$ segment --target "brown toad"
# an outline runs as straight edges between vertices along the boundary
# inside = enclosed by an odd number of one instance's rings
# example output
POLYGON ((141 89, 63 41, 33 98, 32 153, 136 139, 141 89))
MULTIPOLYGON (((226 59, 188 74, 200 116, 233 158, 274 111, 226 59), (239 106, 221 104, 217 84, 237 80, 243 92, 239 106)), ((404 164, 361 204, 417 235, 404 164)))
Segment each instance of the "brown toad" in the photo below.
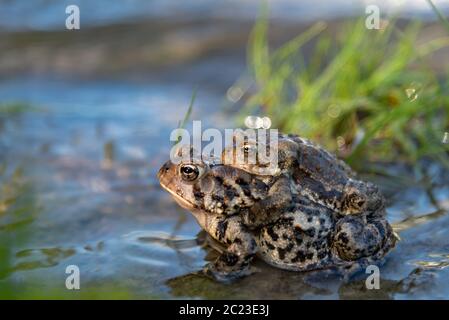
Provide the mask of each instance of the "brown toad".
POLYGON ((244 170, 252 174, 256 174, 269 185, 273 184, 279 179, 289 182, 292 191, 323 205, 342 215, 353 214, 384 215, 385 200, 376 186, 369 182, 365 182, 357 179, 355 174, 350 167, 320 146, 296 135, 279 134, 275 146, 265 142, 259 142, 255 138, 246 136, 245 131, 237 131, 234 137, 234 144, 224 149, 221 158, 221 163, 244 170), (266 152, 277 152, 277 161, 264 163, 258 162, 261 151, 266 152), (255 155, 256 162, 248 161, 248 155, 255 155), (243 158, 238 156, 240 150, 243 158))
POLYGON ((160 169, 158 175, 162 187, 169 192, 180 205, 192 212, 200 225, 212 237, 227 247, 226 251, 213 263, 206 266, 205 271, 216 279, 224 281, 234 279, 248 274, 250 262, 256 254, 269 264, 284 269, 299 271, 325 268, 333 266, 350 266, 380 259, 394 246, 395 240, 388 222, 381 218, 370 221, 361 216, 349 216, 340 218, 329 208, 292 192, 281 178, 278 183, 269 185, 257 176, 236 168, 224 165, 216 165, 195 161, 174 164, 169 160, 160 169), (251 217, 260 214, 256 220, 251 217))

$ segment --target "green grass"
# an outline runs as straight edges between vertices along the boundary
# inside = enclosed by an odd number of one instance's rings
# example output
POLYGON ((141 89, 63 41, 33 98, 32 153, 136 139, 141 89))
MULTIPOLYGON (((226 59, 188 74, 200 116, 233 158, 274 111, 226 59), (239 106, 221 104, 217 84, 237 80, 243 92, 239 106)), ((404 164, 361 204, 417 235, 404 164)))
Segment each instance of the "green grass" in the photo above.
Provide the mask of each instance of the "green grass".
POLYGON ((9 275, 12 268, 12 254, 11 249, 13 245, 23 240, 26 235, 22 232, 25 225, 32 221, 28 211, 31 205, 27 190, 29 187, 24 180, 22 171, 19 167, 10 172, 4 163, 0 163, 0 281, 1 291, 0 296, 7 296, 13 294, 14 290, 9 281, 3 279, 9 275))
POLYGON ((176 136, 177 134, 178 138, 177 140, 173 142, 173 145, 177 144, 180 140, 181 138, 180 134, 180 130, 184 128, 188 120, 190 119, 193 108, 196 98, 197 92, 197 88, 195 88, 192 94, 190 102, 187 110, 185 114, 183 119, 179 121, 178 122, 176 136))
POLYGON ((444 132, 449 130, 449 82, 447 78, 439 79, 426 64, 425 59, 435 51, 449 45, 449 37, 433 39, 423 43, 417 41, 421 27, 419 23, 410 23, 400 30, 393 19, 383 30, 367 30, 363 19, 346 23, 336 37, 327 32, 327 25, 320 21, 276 50, 271 50, 267 40, 268 22, 265 13, 257 22, 250 37, 248 52, 249 72, 256 85, 256 90, 246 100, 241 115, 258 114, 269 116, 273 123, 272 127, 288 133, 296 133, 313 140, 336 152, 358 169, 365 167, 367 162, 400 161, 414 163, 423 157, 433 157, 447 164, 447 145, 441 142, 444 132), (312 48, 308 55, 303 52, 306 42, 312 48))
POLYGON ((19 102, 9 103, 1 103, 0 101, 0 117, 2 116, 17 115, 31 110, 31 108, 28 104, 19 102))
POLYGON ((435 5, 432 0, 427 0, 427 1, 429 5, 432 9, 438 18, 441 23, 446 29, 449 33, 449 22, 448 20, 440 10, 435 5))

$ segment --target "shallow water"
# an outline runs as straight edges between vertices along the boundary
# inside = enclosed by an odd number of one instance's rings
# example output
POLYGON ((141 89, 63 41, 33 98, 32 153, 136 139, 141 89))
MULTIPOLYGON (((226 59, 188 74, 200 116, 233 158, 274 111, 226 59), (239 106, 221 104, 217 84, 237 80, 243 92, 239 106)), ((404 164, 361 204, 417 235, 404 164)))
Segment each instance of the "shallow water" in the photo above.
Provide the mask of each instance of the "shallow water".
MULTIPOLYGON (((388 217, 400 231, 401 241, 381 268, 381 290, 365 290, 365 274, 360 274, 348 284, 331 274, 322 271, 303 273, 288 272, 272 268, 259 261, 255 264, 260 272, 231 285, 219 284, 195 274, 208 261, 216 257, 216 253, 204 244, 204 235, 189 213, 178 207, 168 194, 159 187, 156 176, 157 169, 167 158, 170 147, 169 134, 188 105, 192 88, 173 85, 124 82, 81 82, 40 78, 18 78, 0 83, 0 95, 6 101, 24 101, 33 109, 13 117, 2 118, 0 135, 1 161, 7 165, 1 177, 5 186, 16 169, 21 168, 20 182, 15 184, 22 195, 16 197, 16 213, 1 217, 2 236, 10 240, 10 263, 0 285, 9 286, 16 295, 29 295, 35 297, 216 298, 286 299, 389 298, 449 298, 449 242, 448 187, 443 175, 430 167, 427 176, 431 177, 433 197, 429 197, 424 178, 392 169, 401 179, 369 177, 382 185, 389 197, 388 217), (65 289, 65 270, 69 264, 80 267, 81 289, 78 293, 65 289), (5 228, 23 217, 31 219, 25 226, 5 228), (439 211, 434 205, 435 201, 442 207, 439 211)), ((222 128, 231 124, 221 112, 210 108, 220 102, 221 96, 199 94, 193 119, 199 115, 206 124, 222 128)))

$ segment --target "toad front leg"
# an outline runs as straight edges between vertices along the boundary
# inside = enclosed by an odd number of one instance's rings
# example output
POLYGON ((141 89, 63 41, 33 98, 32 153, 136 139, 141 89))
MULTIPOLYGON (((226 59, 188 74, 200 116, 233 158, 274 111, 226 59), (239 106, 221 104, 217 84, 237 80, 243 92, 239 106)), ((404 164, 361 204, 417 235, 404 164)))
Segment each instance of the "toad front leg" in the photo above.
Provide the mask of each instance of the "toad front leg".
POLYGON ((290 183, 288 177, 280 177, 269 189, 267 197, 257 202, 255 202, 253 206, 246 211, 242 213, 242 221, 248 228, 253 229, 275 222, 281 217, 282 213, 289 209, 292 203, 292 196, 290 188, 290 183))
POLYGON ((249 274, 249 265, 257 251, 257 245, 252 235, 242 223, 240 217, 236 216, 230 217, 211 217, 209 228, 214 229, 210 234, 217 240, 222 243, 229 245, 226 251, 221 254, 216 261, 207 265, 204 270, 206 274, 211 276, 215 279, 222 282, 228 282, 249 274))

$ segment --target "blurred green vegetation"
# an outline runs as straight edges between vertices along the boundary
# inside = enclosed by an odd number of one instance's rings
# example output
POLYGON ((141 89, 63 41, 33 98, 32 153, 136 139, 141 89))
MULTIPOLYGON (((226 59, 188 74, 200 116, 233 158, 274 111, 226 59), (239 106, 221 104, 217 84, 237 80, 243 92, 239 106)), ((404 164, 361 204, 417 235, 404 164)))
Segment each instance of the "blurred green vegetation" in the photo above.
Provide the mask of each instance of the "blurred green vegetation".
POLYGON ((447 18, 444 15, 442 11, 438 9, 438 7, 434 4, 432 0, 427 0, 427 1, 429 5, 432 9, 438 18, 440 22, 446 29, 449 33, 449 22, 447 18))
POLYGON ((21 102, 20 102, 0 103, 0 116, 8 116, 20 114, 21 114, 32 109, 31 108, 28 104, 21 102))
POLYGON ((13 269, 12 254, 13 256, 12 248, 26 238, 26 226, 33 221, 33 217, 38 211, 36 207, 32 191, 30 190, 31 186, 26 180, 20 167, 9 169, 5 163, 0 163, 0 281, 2 289, 0 293, 3 297, 12 295, 14 292, 12 285, 8 280, 4 280, 10 273, 13 269))
POLYGON ((16 167, 8 174, 6 164, 0 164, 0 231, 7 232, 13 231, 33 221, 33 216, 37 214, 38 212, 32 190, 30 190, 31 185, 25 178, 21 167, 16 167))
MULTIPOLYGON (((139 297, 130 294, 128 291, 117 284, 99 284, 95 286, 84 286, 79 290, 69 290, 62 288, 60 284, 56 285, 37 283, 30 283, 17 285, 13 286, 14 290, 4 291, 2 287, 0 294, 0 299, 17 299, 26 300, 55 299, 59 300, 64 299, 89 300, 101 299, 116 300, 139 298, 139 297)), ((156 299, 159 297, 153 297, 144 297, 147 299, 156 299)))
MULTIPOLYGON (((348 22, 334 37, 326 31, 327 25, 323 22, 316 23, 303 33, 275 50, 270 50, 267 38, 268 22, 265 10, 252 31, 248 51, 250 72, 258 88, 246 101, 241 116, 257 112, 270 117, 273 123, 272 127, 288 133, 296 133, 313 140, 334 151, 349 162, 357 169, 366 171, 368 162, 381 162, 398 161, 415 164, 419 159, 430 157, 449 165, 447 155, 448 145, 441 142, 445 132, 449 130, 449 77, 438 78, 424 60, 435 51, 449 45, 449 37, 430 39, 423 43, 417 41, 421 27, 420 23, 410 22, 401 30, 394 19, 384 22, 380 30, 368 30, 363 19, 348 22), (306 56, 304 47, 307 43, 309 51, 306 56)), ((444 60, 440 65, 445 66, 444 60)))

